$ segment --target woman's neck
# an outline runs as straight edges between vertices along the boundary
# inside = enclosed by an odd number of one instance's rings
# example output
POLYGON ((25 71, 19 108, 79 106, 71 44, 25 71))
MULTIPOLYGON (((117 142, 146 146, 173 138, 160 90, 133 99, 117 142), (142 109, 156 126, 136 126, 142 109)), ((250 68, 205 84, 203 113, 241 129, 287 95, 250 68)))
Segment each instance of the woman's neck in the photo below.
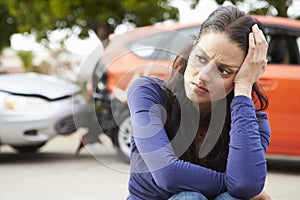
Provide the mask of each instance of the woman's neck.
POLYGON ((211 113, 212 108, 210 107, 212 106, 211 103, 207 103, 205 104, 199 104, 200 120, 203 121, 201 120, 207 121, 207 120, 209 121, 211 113))

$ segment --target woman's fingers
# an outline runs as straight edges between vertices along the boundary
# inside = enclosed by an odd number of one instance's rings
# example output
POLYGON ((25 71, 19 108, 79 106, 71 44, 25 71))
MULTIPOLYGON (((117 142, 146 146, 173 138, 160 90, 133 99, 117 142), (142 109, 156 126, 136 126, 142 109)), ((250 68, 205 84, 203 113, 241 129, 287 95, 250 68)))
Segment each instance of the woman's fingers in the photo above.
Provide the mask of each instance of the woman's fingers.
POLYGON ((251 57, 252 56, 254 52, 256 47, 255 42, 254 33, 252 32, 250 33, 249 34, 249 47, 247 57, 251 57))
MULTIPOLYGON (((256 24, 252 26, 252 29, 254 41, 255 47, 253 59, 256 61, 257 65, 261 68, 261 72, 264 72, 266 67, 267 61, 266 59, 267 55, 268 44, 262 30, 260 30, 257 24, 256 24)), ((250 45, 250 40, 249 42, 249 47, 250 45)), ((252 41, 251 42, 252 44, 252 41)))
POLYGON ((260 30, 257 24, 256 24, 252 26, 252 31, 254 34, 255 43, 258 44, 263 44, 265 40, 265 38, 262 31, 260 30))
POLYGON ((247 55, 238 73, 235 78, 235 82, 247 82, 252 84, 259 79, 259 78, 264 72, 266 68, 267 62, 266 60, 268 44, 264 35, 262 31, 259 29, 257 24, 253 26, 252 27, 252 31, 249 35, 249 47, 247 55))
POLYGON ((265 55, 266 56, 262 59, 266 59, 267 54, 268 44, 264 35, 262 31, 263 30, 260 30, 257 24, 256 24, 252 26, 252 30, 255 44, 255 47, 259 49, 256 50, 263 55, 261 56, 265 55))
POLYGON ((235 94, 243 94, 251 97, 251 89, 253 85, 260 77, 264 72, 266 68, 267 63, 266 59, 267 55, 268 44, 264 35, 262 31, 259 29, 257 24, 252 27, 252 31, 249 35, 249 46, 247 54, 238 72, 235 76, 234 82, 235 84, 235 94))

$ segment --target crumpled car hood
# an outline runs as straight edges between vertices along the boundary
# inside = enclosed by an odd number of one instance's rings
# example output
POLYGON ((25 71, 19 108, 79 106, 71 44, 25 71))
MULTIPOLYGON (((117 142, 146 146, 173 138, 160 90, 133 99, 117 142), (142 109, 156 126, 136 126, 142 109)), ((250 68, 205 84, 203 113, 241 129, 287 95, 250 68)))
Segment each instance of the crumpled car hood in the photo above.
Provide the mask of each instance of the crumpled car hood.
POLYGON ((66 81, 58 78, 40 74, 34 73, 18 73, 16 74, 4 74, 0 75, 0 91, 1 91, 13 94, 29 96, 39 96, 46 99, 50 100, 54 100, 59 99, 70 96, 79 92, 80 92, 80 88, 76 85, 66 81))

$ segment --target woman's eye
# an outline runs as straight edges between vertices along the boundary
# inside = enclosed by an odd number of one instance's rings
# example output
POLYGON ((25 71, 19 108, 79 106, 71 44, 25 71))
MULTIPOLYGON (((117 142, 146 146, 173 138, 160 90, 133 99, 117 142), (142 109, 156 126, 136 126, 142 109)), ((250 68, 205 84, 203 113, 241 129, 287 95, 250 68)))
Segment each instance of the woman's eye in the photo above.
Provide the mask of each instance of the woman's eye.
POLYGON ((223 75, 230 75, 231 73, 232 72, 222 67, 218 67, 219 72, 223 75))
POLYGON ((207 61, 208 60, 200 55, 196 55, 197 58, 200 63, 206 63, 207 61))

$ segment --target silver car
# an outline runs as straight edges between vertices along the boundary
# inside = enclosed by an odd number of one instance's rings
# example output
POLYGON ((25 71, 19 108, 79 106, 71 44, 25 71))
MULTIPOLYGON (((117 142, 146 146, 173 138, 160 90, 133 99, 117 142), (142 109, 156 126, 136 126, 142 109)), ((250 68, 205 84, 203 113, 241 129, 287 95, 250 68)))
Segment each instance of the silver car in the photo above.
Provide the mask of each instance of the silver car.
POLYGON ((0 75, 0 145, 6 144, 10 145, 21 152, 33 152, 37 150, 53 137, 57 135, 67 135, 73 133, 77 128, 74 118, 74 116, 79 115, 86 110, 86 101, 80 93, 80 88, 72 83, 56 78, 44 75, 33 73, 21 73, 19 74, 6 74, 0 75))

